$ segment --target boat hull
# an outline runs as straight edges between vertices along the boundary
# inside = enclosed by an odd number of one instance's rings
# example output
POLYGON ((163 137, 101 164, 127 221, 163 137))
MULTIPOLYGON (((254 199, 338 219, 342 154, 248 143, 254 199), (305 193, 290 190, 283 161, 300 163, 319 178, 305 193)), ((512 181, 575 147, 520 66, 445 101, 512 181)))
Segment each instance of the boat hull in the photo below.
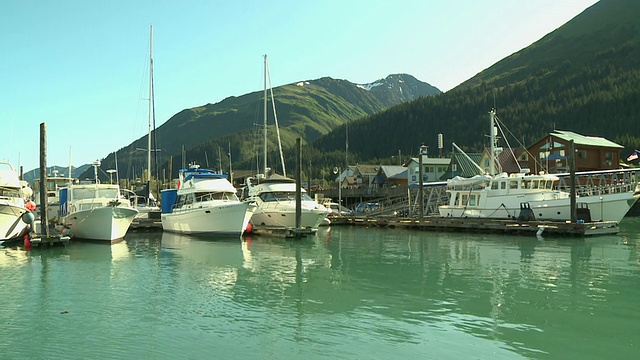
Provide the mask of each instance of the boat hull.
POLYGON ((15 238, 20 236, 26 232, 27 224, 22 220, 22 216, 27 210, 24 208, 15 206, 8 204, 0 204, 0 242, 9 239, 15 238), (17 225, 13 225, 17 222, 17 225))
POLYGON ((170 213, 162 213, 161 218, 163 230, 173 232, 187 234, 201 234, 218 235, 239 236, 243 234, 256 208, 254 204, 238 202, 185 209, 177 209, 170 213))
MULTIPOLYGON (((516 199, 517 203, 506 203, 504 198, 488 199, 479 207, 465 206, 439 206, 439 216, 446 217, 491 218, 502 219, 517 218, 521 212, 520 203, 527 203, 531 209, 536 220, 566 221, 571 219, 571 202, 569 198, 537 200, 524 198, 516 199)), ((638 199, 631 192, 602 195, 602 197, 596 196, 580 197, 576 199, 576 204, 586 204, 590 212, 591 221, 620 221, 638 199)))
POLYGON ((129 228, 138 211, 132 208, 126 207, 116 207, 106 206, 104 207, 97 207, 72 213, 65 217, 63 221, 66 227, 70 229, 73 237, 76 238, 90 240, 99 240, 112 241, 122 239, 125 235, 129 228))
MULTIPOLYGON (((270 207, 264 203, 259 205, 251 220, 253 228, 269 227, 296 228, 296 216, 295 205, 289 206, 278 206, 270 207)), ((317 209, 303 209, 301 212, 301 220, 300 227, 316 230, 324 220, 329 213, 327 209, 317 209)))

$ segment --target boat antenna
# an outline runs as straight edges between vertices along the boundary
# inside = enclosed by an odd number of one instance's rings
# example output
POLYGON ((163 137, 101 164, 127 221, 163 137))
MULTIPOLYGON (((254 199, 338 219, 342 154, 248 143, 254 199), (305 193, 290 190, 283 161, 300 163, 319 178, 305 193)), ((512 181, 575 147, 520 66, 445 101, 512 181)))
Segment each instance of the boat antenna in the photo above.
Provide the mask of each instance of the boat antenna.
POLYGON ((98 168, 100 165, 100 160, 97 160, 93 162, 92 165, 94 168, 94 174, 95 184, 97 184, 99 183, 98 174, 98 168))
POLYGON ((495 125, 496 111, 493 107, 489 113, 490 115, 490 171, 490 175, 493 176, 496 174, 496 153, 495 155, 496 147, 496 130, 495 125))

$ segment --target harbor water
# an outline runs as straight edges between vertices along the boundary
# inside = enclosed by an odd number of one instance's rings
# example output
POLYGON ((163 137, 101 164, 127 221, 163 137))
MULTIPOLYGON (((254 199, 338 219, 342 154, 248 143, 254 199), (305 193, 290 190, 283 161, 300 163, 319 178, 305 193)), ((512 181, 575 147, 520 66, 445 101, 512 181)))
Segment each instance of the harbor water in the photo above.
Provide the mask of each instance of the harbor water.
POLYGON ((638 357, 640 320, 640 217, 624 218, 619 234, 584 238, 444 232, 341 226, 321 228, 316 235, 298 240, 270 237, 217 238, 195 237, 158 232, 132 232, 117 244, 70 242, 66 247, 36 248, 28 252, 18 248, 0 249, 2 284, 0 314, 0 358, 5 359, 513 359, 630 359, 638 357))

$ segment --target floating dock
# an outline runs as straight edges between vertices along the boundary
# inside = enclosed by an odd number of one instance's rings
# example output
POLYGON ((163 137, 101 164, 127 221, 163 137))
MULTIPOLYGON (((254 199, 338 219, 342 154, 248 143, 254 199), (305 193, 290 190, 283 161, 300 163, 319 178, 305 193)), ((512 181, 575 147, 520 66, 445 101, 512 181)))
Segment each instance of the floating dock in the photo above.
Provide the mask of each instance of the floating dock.
POLYGON ((300 238, 315 234, 318 230, 313 230, 309 228, 297 228, 281 227, 261 226, 257 226, 252 228, 252 229, 249 233, 245 232, 246 235, 273 236, 277 237, 294 238, 300 238))
POLYGON ((433 216, 429 216, 421 219, 412 219, 388 217, 345 217, 332 219, 332 225, 354 225, 376 227, 403 228, 409 228, 423 230, 450 231, 485 232, 507 233, 514 234, 535 234, 539 235, 546 234, 577 236, 606 235, 619 233, 619 222, 610 221, 579 223, 556 221, 527 221, 471 218, 457 218, 433 216))
POLYGON ((149 231, 162 230, 162 224, 160 219, 148 218, 143 218, 141 219, 134 219, 129 228, 129 231, 149 231))

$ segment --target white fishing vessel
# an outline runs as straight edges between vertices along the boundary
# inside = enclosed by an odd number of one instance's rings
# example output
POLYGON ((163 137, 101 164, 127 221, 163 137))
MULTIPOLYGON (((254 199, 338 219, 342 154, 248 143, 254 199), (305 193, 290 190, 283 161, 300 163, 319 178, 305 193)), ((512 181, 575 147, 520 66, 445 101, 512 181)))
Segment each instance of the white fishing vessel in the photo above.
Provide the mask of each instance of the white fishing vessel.
POLYGON ((251 220, 253 228, 258 229, 262 227, 269 228, 303 228, 315 232, 331 211, 308 196, 304 188, 300 188, 301 198, 301 206, 300 210, 301 216, 299 224, 297 224, 296 200, 297 186, 295 180, 286 177, 282 148, 278 131, 277 115, 275 113, 275 102, 273 98, 273 91, 271 90, 272 105, 274 110, 274 116, 282 166, 283 175, 273 174, 267 164, 267 117, 268 101, 267 86, 268 70, 267 57, 265 54, 264 59, 264 122, 263 126, 264 136, 264 173, 248 179, 242 196, 245 200, 256 204, 257 208, 251 220))
MULTIPOLYGON (((59 210, 60 206, 59 191, 60 189, 68 186, 73 183, 73 178, 70 176, 65 176, 64 174, 60 174, 58 170, 53 170, 52 176, 47 176, 44 188, 46 194, 45 198, 47 203, 47 215, 49 224, 59 224, 59 210)), ((34 198, 38 214, 38 218, 41 218, 39 213, 43 208, 41 203, 40 188, 40 179, 36 178, 34 181, 34 198)))
POLYGON ((99 182, 97 172, 100 162, 98 161, 93 163, 95 175, 95 182, 90 184, 72 184, 65 188, 60 189, 59 193, 60 199, 60 222, 66 229, 70 229, 72 238, 92 240, 101 240, 112 241, 122 239, 125 235, 138 211, 132 207, 131 203, 122 193, 118 184, 103 184, 99 182))
MULTIPOLYGON (((457 177, 447 181, 447 191, 450 195, 449 203, 438 208, 441 217, 491 218, 504 219, 526 218, 527 219, 564 221, 571 220, 571 191, 560 190, 558 176, 549 174, 528 174, 528 169, 522 169, 520 173, 510 174, 502 173, 495 175, 496 137, 495 111, 490 111, 491 126, 491 144, 490 153, 495 158, 490 165, 492 174, 478 176, 471 178, 463 178, 457 177)), ((581 209, 588 209, 589 214, 588 218, 592 220, 619 222, 637 200, 635 193, 637 184, 633 183, 620 184, 612 183, 591 193, 586 192, 576 196, 576 206, 581 209)))
POLYGON ((27 207, 27 204, 32 193, 29 187, 21 183, 17 172, 9 162, 2 161, 0 164, 0 244, 6 240, 16 238, 24 234, 28 231, 28 224, 33 221, 33 216, 27 207))
POLYGON ((180 169, 179 174, 179 181, 177 189, 162 190, 162 210, 161 219, 163 230, 168 231, 189 234, 231 235, 238 236, 243 234, 256 208, 255 203, 240 201, 236 194, 236 190, 223 174, 216 173, 209 169, 203 169, 196 165, 192 165, 187 169, 180 169))

